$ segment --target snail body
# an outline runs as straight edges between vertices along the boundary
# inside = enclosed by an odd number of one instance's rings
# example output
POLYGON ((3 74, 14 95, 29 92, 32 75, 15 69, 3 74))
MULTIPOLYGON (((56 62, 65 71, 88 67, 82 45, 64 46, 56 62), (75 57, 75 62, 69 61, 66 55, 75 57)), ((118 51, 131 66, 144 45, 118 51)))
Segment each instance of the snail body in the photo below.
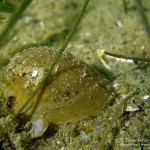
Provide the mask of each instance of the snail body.
MULTIPOLYGON (((71 54, 65 53, 61 58, 54 70, 52 74, 43 86, 39 92, 26 108, 22 111, 22 116, 25 120, 29 120, 34 121, 39 119, 43 119, 47 122, 59 123, 72 121, 71 120, 97 114, 105 108, 110 102, 109 97, 111 93, 111 89, 110 85, 106 79, 101 75, 97 73, 86 64, 83 62, 74 58, 71 54)), ((35 47, 36 48, 30 48, 18 53, 12 58, 10 62, 4 70, 5 77, 9 86, 10 91, 11 95, 8 95, 8 99, 12 96, 14 100, 10 106, 10 109, 15 112, 25 103, 28 96, 32 92, 43 77, 47 71, 52 62, 57 51, 58 50, 54 48, 40 47, 39 48, 35 47)))

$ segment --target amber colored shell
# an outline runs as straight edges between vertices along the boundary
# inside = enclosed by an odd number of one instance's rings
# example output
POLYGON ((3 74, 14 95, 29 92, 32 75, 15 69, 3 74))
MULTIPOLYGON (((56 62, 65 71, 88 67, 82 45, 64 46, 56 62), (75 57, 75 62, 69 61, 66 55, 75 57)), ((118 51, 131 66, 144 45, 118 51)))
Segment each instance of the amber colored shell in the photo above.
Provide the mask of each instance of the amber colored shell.
MULTIPOLYGON (((24 110, 23 113, 24 118, 31 120, 43 119, 48 122, 52 122, 57 123, 67 122, 71 120, 97 114, 103 110, 109 103, 109 96, 111 93, 111 87, 107 80, 101 75, 97 73, 86 64, 85 63, 74 58, 71 54, 65 53, 62 57, 57 65, 54 70, 52 75, 43 86, 39 93, 36 96, 24 110)), ((5 75, 8 82, 10 86, 11 92, 15 100, 11 107, 12 111, 17 111, 25 102, 30 94, 43 77, 50 66, 52 62, 57 51, 57 49, 44 47, 40 47, 38 48, 33 48, 27 49, 19 53, 12 58, 9 64, 5 69, 5 75)))

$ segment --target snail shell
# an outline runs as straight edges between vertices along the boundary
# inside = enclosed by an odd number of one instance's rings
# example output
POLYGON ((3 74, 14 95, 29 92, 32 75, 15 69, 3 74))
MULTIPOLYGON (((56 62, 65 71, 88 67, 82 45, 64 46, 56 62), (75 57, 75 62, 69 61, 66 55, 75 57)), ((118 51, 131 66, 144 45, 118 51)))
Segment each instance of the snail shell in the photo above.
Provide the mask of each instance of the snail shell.
MULTIPOLYGON (((61 58, 59 62, 56 66, 52 74, 43 86, 39 93, 35 97, 26 108, 22 111, 22 116, 26 120, 33 120, 43 119, 48 122, 61 123, 70 121, 74 119, 96 114, 103 110, 110 102, 109 97, 111 90, 109 89, 110 85, 106 79, 101 75, 97 73, 86 64, 83 62, 74 58, 71 54, 65 53, 61 58)), ((24 104, 28 97, 43 77, 47 71, 51 64, 58 50, 53 48, 41 47, 35 48, 30 48, 18 53, 13 57, 8 65, 4 70, 4 73, 8 83, 12 94, 11 97, 14 97, 14 101, 10 107, 13 111, 17 111, 24 104)))

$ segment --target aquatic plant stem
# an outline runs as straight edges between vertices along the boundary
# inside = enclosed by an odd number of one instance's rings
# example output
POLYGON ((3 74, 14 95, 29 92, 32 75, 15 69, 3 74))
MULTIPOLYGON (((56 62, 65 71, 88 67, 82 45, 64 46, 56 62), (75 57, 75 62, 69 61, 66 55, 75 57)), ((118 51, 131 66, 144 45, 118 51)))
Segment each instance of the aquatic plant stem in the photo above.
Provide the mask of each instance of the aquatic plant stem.
POLYGON ((104 146, 109 133, 113 126, 114 122, 116 122, 120 116, 121 113, 122 115, 122 109, 126 102, 134 96, 138 94, 140 92, 136 91, 134 92, 126 97, 127 98, 122 99, 122 100, 115 110, 115 112, 114 112, 111 120, 108 126, 107 126, 102 138, 98 146, 98 150, 104 150, 105 149, 104 146))
POLYGON ((127 14, 128 8, 127 9, 127 4, 126 0, 122 0, 123 4, 123 7, 126 14, 127 14))
POLYGON ((2 42, 7 35, 10 30, 11 30, 14 25, 19 19, 22 14, 32 1, 33 0, 24 0, 20 6, 19 8, 10 19, 8 23, 0 35, 0 44, 1 46, 2 42))
POLYGON ((59 50, 55 57, 53 62, 52 63, 49 70, 47 72, 43 79, 39 83, 33 92, 29 96, 27 100, 24 104, 17 112, 16 114, 15 112, 15 117, 19 116, 19 115, 26 107, 34 97, 39 91, 40 90, 42 86, 45 82, 52 74, 52 72, 54 68, 58 62, 66 48, 68 44, 76 30, 84 14, 86 9, 89 2, 89 0, 85 0, 80 13, 77 18, 71 30, 66 38, 66 39, 63 45, 62 46, 61 50, 60 48, 59 50))
POLYGON ((150 62, 150 58, 146 58, 136 57, 128 56, 115 54, 104 51, 104 54, 115 57, 119 58, 128 59, 132 60, 137 61, 150 62))
POLYGON ((137 9, 139 13, 141 20, 141 21, 143 24, 147 33, 149 38, 150 38, 150 28, 148 20, 144 12, 144 7, 143 9, 142 1, 140 0, 134 0, 137 7, 137 9))

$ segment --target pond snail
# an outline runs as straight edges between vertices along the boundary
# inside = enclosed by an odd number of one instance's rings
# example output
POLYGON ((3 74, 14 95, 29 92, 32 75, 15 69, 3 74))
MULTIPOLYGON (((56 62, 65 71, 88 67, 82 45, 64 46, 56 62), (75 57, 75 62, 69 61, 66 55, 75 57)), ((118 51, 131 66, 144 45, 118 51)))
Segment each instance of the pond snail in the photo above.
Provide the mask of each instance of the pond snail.
MULTIPOLYGON (((91 68, 88 65, 72 56, 71 54, 66 53, 61 56, 59 63, 56 66, 52 74, 43 86, 39 92, 30 103, 23 111, 21 116, 24 120, 29 121, 27 120, 34 121, 40 119, 44 119, 44 121, 49 122, 57 123, 68 122, 75 119, 97 114, 105 108, 110 102, 109 97, 111 93, 112 89, 110 83, 103 76, 99 74, 91 68)), ((56 53, 58 50, 54 48, 42 47, 33 47, 20 52, 13 57, 8 65, 4 69, 5 78, 10 92, 8 92, 7 98, 9 102, 9 107, 12 111, 16 112, 25 102, 28 96, 35 88, 45 74, 52 62, 56 53)))

